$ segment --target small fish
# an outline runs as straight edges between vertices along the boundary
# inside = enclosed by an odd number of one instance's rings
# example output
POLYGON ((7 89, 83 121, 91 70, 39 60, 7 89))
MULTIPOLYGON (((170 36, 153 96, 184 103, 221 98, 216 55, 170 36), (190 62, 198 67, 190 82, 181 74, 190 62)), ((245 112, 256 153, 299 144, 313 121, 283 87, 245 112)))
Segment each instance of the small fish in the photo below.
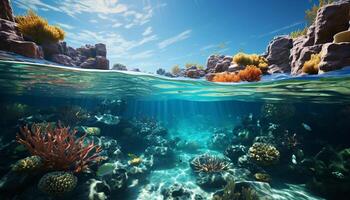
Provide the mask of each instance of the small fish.
POLYGON ((305 130, 310 131, 312 131, 311 127, 308 125, 304 123, 300 124, 303 126, 305 130))
POLYGON ((345 177, 341 172, 335 171, 331 173, 333 174, 332 175, 339 179, 344 179, 345 177))
POLYGON ((295 164, 297 164, 296 157, 293 153, 292 158, 292 160, 291 160, 293 164, 297 165, 295 164))

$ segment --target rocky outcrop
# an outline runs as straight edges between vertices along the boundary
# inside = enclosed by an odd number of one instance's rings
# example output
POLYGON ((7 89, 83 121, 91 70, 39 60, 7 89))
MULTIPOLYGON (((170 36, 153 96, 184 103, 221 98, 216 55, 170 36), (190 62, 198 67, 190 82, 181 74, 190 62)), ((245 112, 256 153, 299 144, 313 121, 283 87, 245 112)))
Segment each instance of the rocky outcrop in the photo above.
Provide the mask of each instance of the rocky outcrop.
POLYGON ((0 3, 0 10, 1 10, 0 14, 0 18, 3 19, 14 22, 14 19, 12 10, 9 0, 1 0, 0 3))
POLYGON ((108 70, 109 68, 109 62, 105 57, 99 56, 94 57, 96 58, 89 58, 82 63, 80 65, 81 68, 88 69, 99 69, 108 70))
POLYGON ((232 57, 231 56, 219 55, 211 55, 207 60, 206 69, 206 73, 216 73, 221 72, 228 71, 229 67, 230 66, 232 61, 232 57))
POLYGON ((316 24, 315 31, 315 44, 322 44, 334 41, 333 40, 333 36, 337 33, 349 29, 350 9, 350 1, 341 1, 326 5, 319 9, 316 19, 315 24, 316 24))
POLYGON ((336 33, 347 30, 349 28, 350 12, 350 1, 346 0, 338 1, 332 4, 326 5, 318 10, 316 20, 314 24, 309 27, 306 36, 304 36, 297 38, 293 41, 293 47, 291 50, 290 54, 291 75, 297 75, 302 73, 302 68, 305 62, 305 61, 309 60, 312 54, 318 54, 322 51, 321 56, 322 62, 320 66, 321 71, 328 71, 336 69, 340 69, 342 67, 347 66, 346 62, 336 62, 335 59, 347 60, 343 57, 347 54, 339 51, 340 48, 346 50, 346 45, 334 45, 329 42, 333 42, 333 37, 336 33), (336 64, 336 66, 332 67, 329 65, 336 64), (336 57, 339 52, 339 58, 336 57), (323 48, 324 44, 326 46, 323 48))
POLYGON ((291 69, 289 60, 290 52, 290 51, 293 46, 293 40, 288 36, 278 36, 273 39, 268 46, 266 55, 266 59, 268 60, 269 65, 273 65, 278 66, 278 67, 279 68, 272 71, 269 71, 273 73, 279 72, 283 73, 290 72, 291 69))
POLYGON ((112 70, 114 70, 127 71, 127 67, 125 65, 118 63, 117 63, 113 65, 112 70))
POLYGON ((319 65, 319 70, 325 72, 340 69, 345 66, 350 66, 350 43, 341 43, 337 44, 333 43, 328 43, 324 45, 323 45, 322 49, 321 62, 319 65))
POLYGON ((0 50, 3 50, 13 52, 27 57, 40 59, 43 58, 43 53, 41 48, 33 42, 28 41, 24 41, 23 37, 22 36, 18 31, 16 27, 16 24, 12 21, 7 20, 3 19, 0 19, 0 50))
POLYGON ((202 69, 200 69, 196 66, 192 66, 188 68, 187 67, 184 73, 186 77, 193 78, 200 78, 205 76, 205 71, 202 69))

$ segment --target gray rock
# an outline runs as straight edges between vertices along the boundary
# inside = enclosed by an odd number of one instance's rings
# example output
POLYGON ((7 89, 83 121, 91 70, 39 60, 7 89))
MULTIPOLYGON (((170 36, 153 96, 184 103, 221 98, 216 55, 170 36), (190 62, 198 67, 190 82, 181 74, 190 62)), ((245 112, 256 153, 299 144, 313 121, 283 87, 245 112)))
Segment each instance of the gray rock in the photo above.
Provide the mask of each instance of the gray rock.
POLYGON ((96 48, 95 52, 96 50, 96 56, 99 56, 106 57, 107 52, 106 47, 106 45, 101 43, 97 43, 99 44, 95 44, 95 50, 96 48))
POLYGON ((12 9, 10 3, 10 1, 8 0, 1 0, 0 3, 0 10, 1 10, 0 14, 0 18, 3 19, 8 20, 14 22, 14 19, 12 9))
POLYGON ((114 64, 112 68, 112 70, 116 70, 127 71, 127 67, 125 65, 118 63, 116 64, 114 64))
POLYGON ((328 43, 324 45, 323 44, 322 51, 321 62, 319 66, 319 69, 324 72, 340 69, 346 66, 350 66, 350 43, 341 43, 337 44, 333 43, 328 43))
POLYGON ((97 69, 108 70, 109 68, 109 61, 105 57, 99 56, 94 57, 96 58, 89 58, 82 63, 80 65, 81 68, 88 69, 97 69))
MULTIPOLYGON (((282 73, 290 72, 290 69, 291 71, 289 56, 290 58, 290 50, 293 46, 293 40, 288 36, 278 36, 273 39, 268 46, 266 59, 267 59, 269 64, 278 66, 279 69, 278 72, 284 72, 282 73)), ((273 71, 277 73, 277 70, 273 71)))
POLYGON ((53 55, 52 55, 50 60, 53 62, 54 62, 67 66, 74 66, 75 64, 71 57, 68 56, 63 54, 55 54, 53 55))
POLYGON ((334 41, 333 40, 333 37, 336 33, 347 30, 349 27, 350 14, 349 16, 350 8, 350 1, 338 1, 331 4, 326 5, 322 7, 318 10, 316 19, 315 24, 315 44, 322 44, 334 41))

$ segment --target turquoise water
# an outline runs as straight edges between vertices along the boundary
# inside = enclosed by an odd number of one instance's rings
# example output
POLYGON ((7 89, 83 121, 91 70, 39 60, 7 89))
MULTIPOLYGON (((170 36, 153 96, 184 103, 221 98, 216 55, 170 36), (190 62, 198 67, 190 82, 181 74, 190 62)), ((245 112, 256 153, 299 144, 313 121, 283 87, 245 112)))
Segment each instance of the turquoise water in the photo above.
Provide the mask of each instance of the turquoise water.
POLYGON ((237 185, 248 184, 258 195, 261 199, 345 199, 348 194, 350 162, 349 124, 350 116, 350 68, 317 76, 292 77, 281 74, 263 77, 262 82, 254 83, 223 84, 207 82, 203 79, 173 79, 146 73, 113 71, 84 70, 51 65, 9 61, 0 61, 1 109, 1 127, 0 142, 1 146, 0 191, 4 199, 144 199, 212 199, 229 181, 224 176, 233 178, 237 185), (87 131, 86 127, 98 127, 99 133, 90 133, 86 139, 93 140, 102 147, 102 154, 106 160, 91 165, 89 171, 74 173, 77 178, 77 184, 72 191, 54 196, 37 189, 39 180, 44 174, 54 170, 41 169, 35 173, 35 177, 28 180, 11 183, 10 178, 30 176, 32 172, 10 173, 13 165, 20 159, 30 155, 27 150, 19 148, 15 136, 21 126, 36 123, 59 122, 63 125, 80 130, 77 135, 87 131), (230 165, 229 170, 222 170, 219 174, 203 172, 199 173, 190 166, 193 159, 204 154, 217 156, 230 165), (252 158, 244 161, 250 155, 248 150, 256 142, 272 145, 279 151, 279 160, 271 165, 261 165, 252 158), (266 183, 258 182, 255 173, 269 174, 271 180, 266 183), (231 146, 244 148, 247 150, 238 156, 234 153, 226 153, 231 146), (110 163, 113 169, 102 175, 97 173, 104 163, 110 163), (176 183, 183 187, 172 193, 168 191, 176 183), (129 164, 133 157, 142 158, 139 164, 129 164), (218 176, 221 181, 204 180, 206 176, 212 178, 218 176))

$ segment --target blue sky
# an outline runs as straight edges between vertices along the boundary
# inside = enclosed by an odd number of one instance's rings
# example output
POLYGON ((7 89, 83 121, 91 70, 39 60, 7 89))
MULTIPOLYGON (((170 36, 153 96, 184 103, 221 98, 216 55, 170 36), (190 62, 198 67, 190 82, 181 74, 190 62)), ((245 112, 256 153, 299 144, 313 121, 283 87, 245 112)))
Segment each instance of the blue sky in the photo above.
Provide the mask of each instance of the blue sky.
POLYGON ((305 26, 304 11, 312 6, 310 0, 184 0, 61 0, 57 1, 49 0, 11 0, 15 14, 23 14, 29 9, 33 9, 40 15, 48 19, 49 23, 59 25, 66 31, 66 40, 69 46, 79 47, 85 44, 94 44, 100 42, 107 44, 108 57, 112 67, 113 63, 121 63, 126 65, 130 68, 137 67, 144 71, 154 71, 160 67, 168 69, 177 64, 182 66, 186 63, 194 63, 205 64, 207 57, 213 53, 219 53, 231 56, 239 51, 250 53, 263 53, 270 40, 276 35, 285 34, 305 26))

